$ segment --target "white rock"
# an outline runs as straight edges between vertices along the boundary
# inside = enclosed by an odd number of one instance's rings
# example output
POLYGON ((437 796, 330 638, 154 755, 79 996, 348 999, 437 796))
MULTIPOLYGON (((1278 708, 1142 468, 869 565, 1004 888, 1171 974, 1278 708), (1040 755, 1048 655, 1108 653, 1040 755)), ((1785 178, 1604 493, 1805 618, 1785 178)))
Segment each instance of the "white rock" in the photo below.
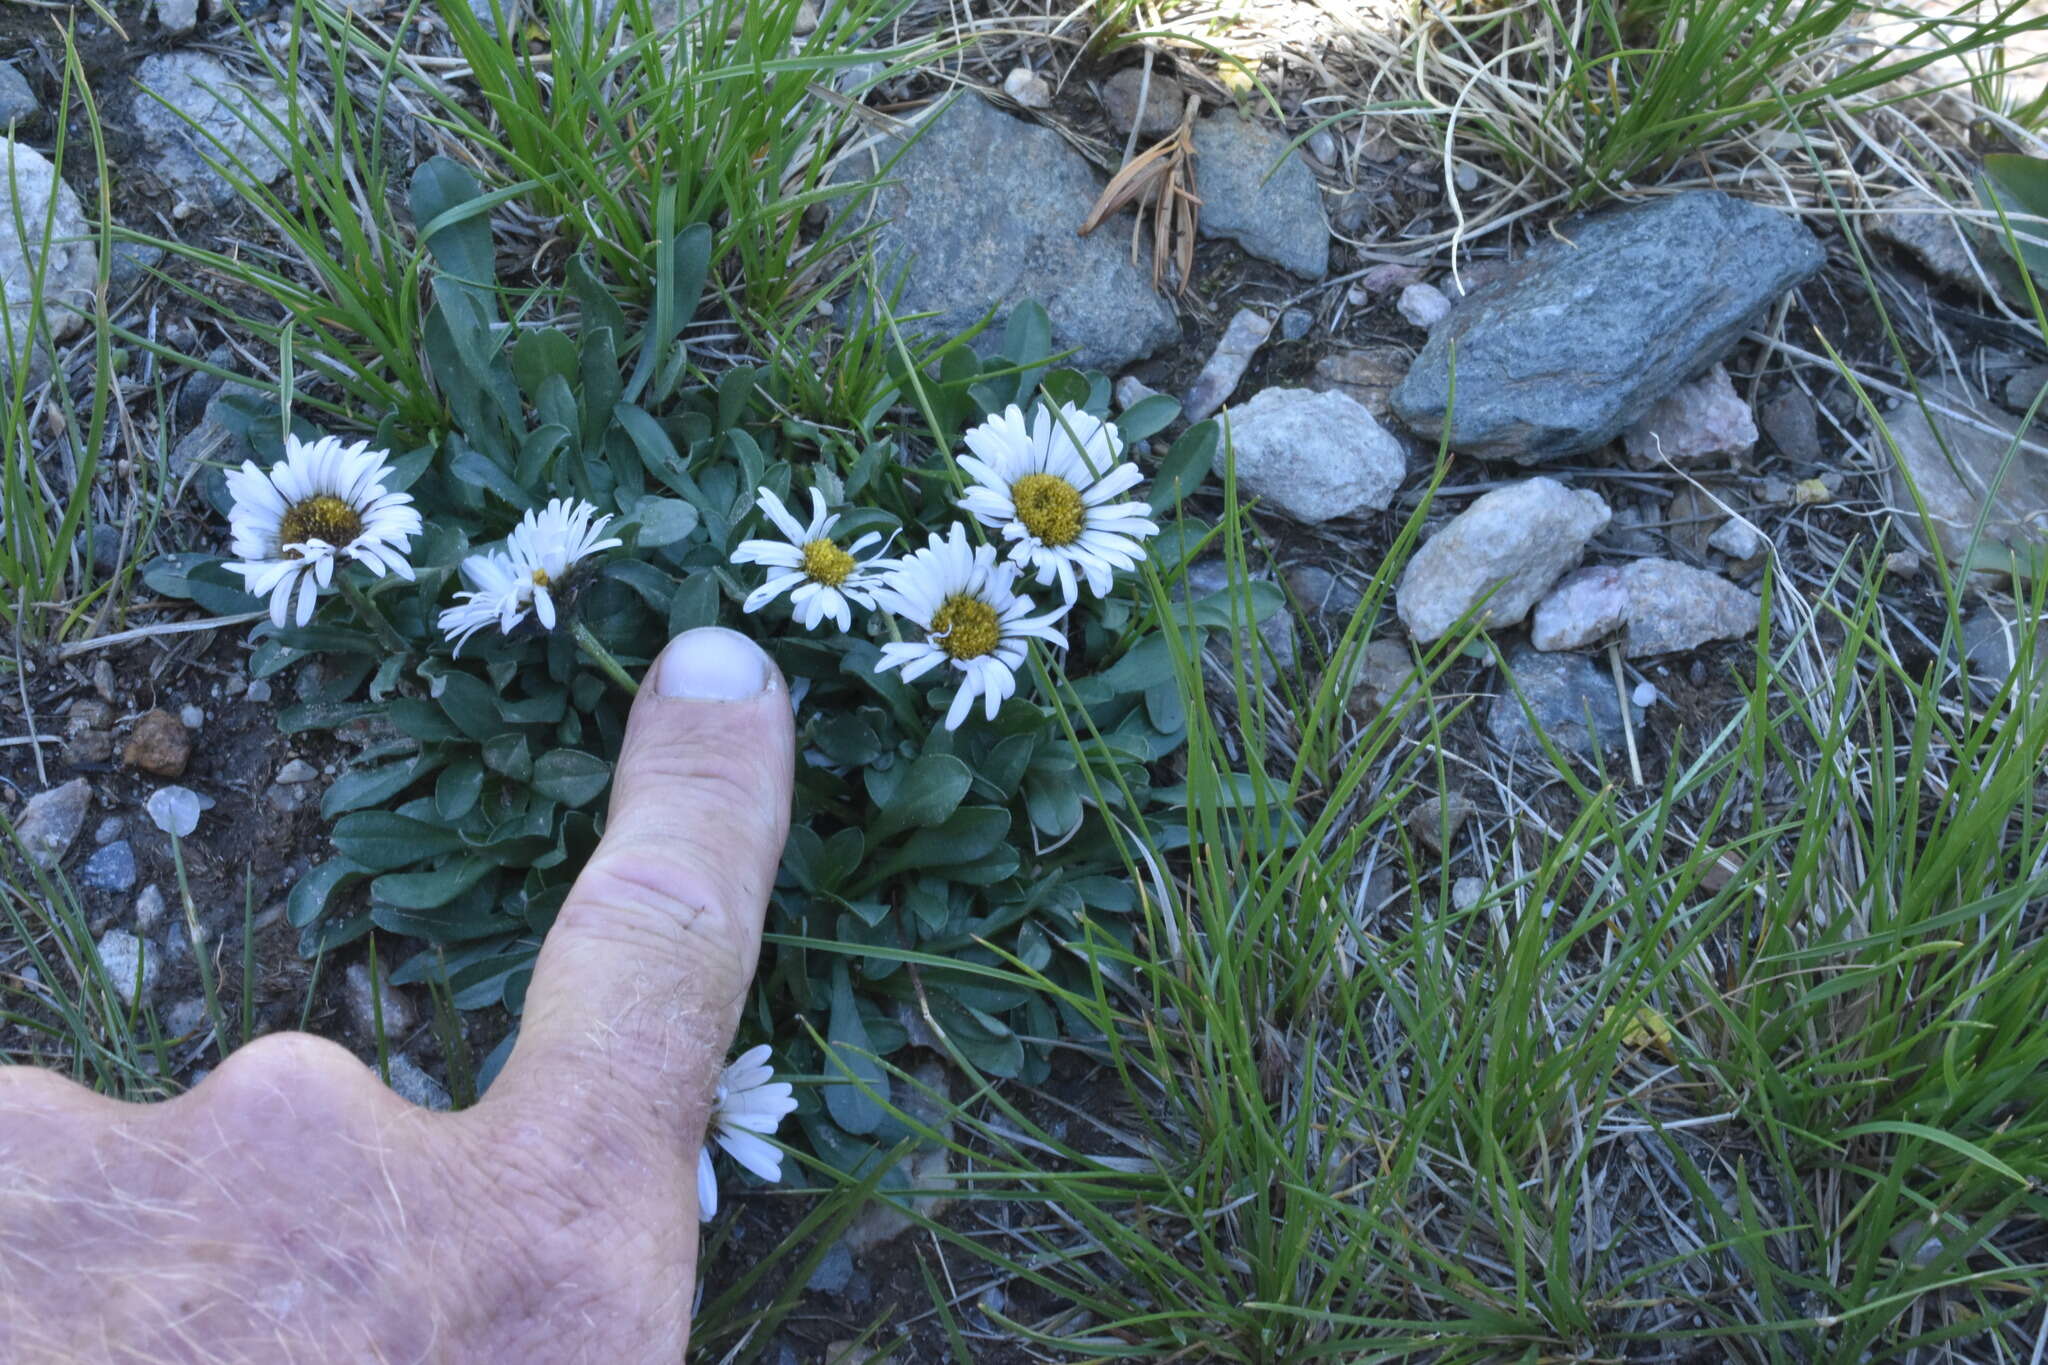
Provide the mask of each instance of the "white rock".
POLYGON ((1235 390, 1250 362, 1272 331, 1273 321, 1251 308, 1242 308, 1235 314, 1186 396, 1184 407, 1186 420, 1190 423, 1203 421, 1214 414, 1235 390))
POLYGON ((1484 881, 1476 877, 1459 877, 1453 884, 1451 893, 1452 907, 1460 912, 1469 910, 1479 902, 1485 891, 1484 881))
POLYGON ((1132 375, 1124 375, 1117 380, 1114 387, 1114 396, 1119 410, 1126 410, 1147 398, 1154 396, 1159 392, 1132 375))
POLYGON ((1481 183, 1481 176, 1477 168, 1468 163, 1461 162, 1456 167, 1453 174, 1453 182, 1459 191, 1468 193, 1477 190, 1481 183))
POLYGON ((1646 680, 1637 684, 1631 694, 1632 703, 1638 708, 1647 709, 1663 699, 1660 691, 1654 684, 1646 680))
POLYGON ((1724 366, 1717 364, 1702 377, 1684 384, 1660 400, 1622 436, 1629 460, 1644 469, 1667 461, 1680 466, 1694 465, 1716 457, 1744 455, 1752 449, 1759 436, 1751 408, 1738 395, 1724 366))
POLYGON ((205 715, 203 709, 196 705, 189 703, 181 707, 179 714, 181 722, 189 730, 197 730, 203 726, 205 715))
POLYGON ((37 331, 58 342, 78 333, 86 323, 81 311, 90 307, 97 277, 98 259, 78 196, 58 175, 52 163, 28 145, 0 135, 0 288, 12 327, 13 353, 0 352, 0 371, 30 356, 37 331), (40 297, 34 287, 38 270, 42 275, 40 297))
POLYGON ((1539 476, 1487 492, 1435 533, 1411 558, 1397 590, 1397 611, 1413 637, 1425 642, 1440 638, 1484 599, 1481 621, 1491 629, 1520 623, 1538 599, 1577 561, 1586 543, 1606 525, 1612 514, 1606 503, 1592 491, 1570 489, 1548 477, 1539 476))
POLYGON ((1621 629, 1627 620, 1629 598, 1620 568, 1607 566, 1593 566, 1576 570, 1562 578, 1553 590, 1536 605, 1531 622, 1530 643, 1541 651, 1573 650, 1590 645, 1621 629))
POLYGON ((1724 523, 1708 537, 1708 545, 1737 561, 1748 561, 1760 555, 1765 547, 1765 542, 1757 528, 1745 518, 1737 516, 1724 523))
POLYGON ((195 28, 199 20, 199 0, 153 0, 153 8, 157 24, 172 34, 185 34, 195 28))
POLYGON ((1451 300, 1435 286, 1425 283, 1413 283, 1404 287, 1396 308, 1411 324, 1426 330, 1433 327, 1451 312, 1451 300))
POLYGON ((165 897, 158 886, 153 883, 145 886, 137 899, 134 911, 136 925, 147 934, 163 919, 166 908, 165 897))
POLYGON ((1629 601, 1627 631, 1623 644, 1624 655, 1635 657, 1684 651, 1713 640, 1753 636, 1760 620, 1761 600, 1718 575, 1666 559, 1651 558, 1633 561, 1622 570, 1629 601))
MULTIPOLYGON (((1344 394, 1268 387, 1243 404, 1228 409, 1230 441, 1241 487, 1269 507, 1299 522, 1313 524, 1362 511, 1385 509, 1407 474, 1403 447, 1366 409, 1344 394)), ((1219 448, 1214 466, 1220 475, 1225 467, 1226 450, 1219 448)))
POLYGON ((1052 91, 1043 76, 1028 68, 1020 66, 1010 71, 1003 81, 1003 92, 1021 106, 1028 109, 1039 110, 1049 108, 1052 103, 1052 91))
POLYGON ((376 983, 379 988, 373 996, 371 977, 366 964, 354 963, 345 972, 344 996, 352 1022, 365 1037, 375 1037, 381 1015, 382 1030, 386 1038, 397 1038, 411 1030, 415 1014, 406 998, 382 975, 376 983))
POLYGON ((319 772, 315 766, 303 758, 293 758, 280 767, 274 779, 279 785, 296 785, 312 782, 318 778, 319 772))
POLYGON ((161 972, 161 964, 157 955, 144 940, 125 930, 111 929, 99 939, 97 949, 101 965, 111 987, 125 1004, 135 1004, 139 977, 140 994, 147 996, 161 972))

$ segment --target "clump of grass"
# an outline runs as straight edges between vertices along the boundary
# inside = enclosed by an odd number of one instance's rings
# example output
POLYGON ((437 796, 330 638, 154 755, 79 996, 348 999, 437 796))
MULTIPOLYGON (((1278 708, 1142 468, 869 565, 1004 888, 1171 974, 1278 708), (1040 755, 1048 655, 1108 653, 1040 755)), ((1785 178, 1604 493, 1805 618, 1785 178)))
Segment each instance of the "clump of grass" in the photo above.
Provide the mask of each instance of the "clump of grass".
MULTIPOLYGON (((1086 1107, 1052 1106, 982 1085, 954 1140, 964 1198, 1037 1204, 1002 1236, 970 1236, 911 1212, 931 1233, 1086 1314, 1001 1325, 1067 1359, 1638 1358, 1689 1348, 1713 1359, 1900 1360, 1945 1344, 1962 1359, 2027 1358, 2048 1289, 2048 920, 2048 833, 2037 790, 2048 747, 2048 671, 2023 639, 2012 678, 1974 694, 1941 659, 1914 673, 1887 655, 1875 628, 1876 570, 1826 617, 1819 684, 1806 672, 1815 637, 1761 644, 1742 702, 1718 732, 1684 739, 1647 792, 1566 772, 1563 814, 1507 787, 1497 865, 1476 902, 1454 900, 1451 868, 1402 834, 1395 813, 1446 784, 1448 707, 1437 698, 1462 641, 1420 657, 1412 694, 1362 723, 1349 708, 1350 665, 1400 568, 1394 555, 1288 726, 1262 711, 1258 656, 1238 646, 1235 716, 1211 718, 1196 638, 1176 631, 1176 669, 1189 719, 1186 836, 1151 843, 1126 830, 1130 874, 1149 891, 1142 941, 1066 943, 1092 965, 1094 991, 1056 993, 1102 1067, 1086 1107), (1393 862, 1392 896, 1371 877, 1373 862, 1393 862)), ((1014 960, 1009 976, 1049 985, 1014 960)))
POLYGON ((1368 43, 1384 48, 1432 110, 1427 118, 1446 159, 1460 147, 1489 153, 1574 207, 1626 193, 1689 159, 1712 160, 1759 131, 1835 117, 1846 103, 1867 109, 1917 93, 1903 83, 1945 61, 1976 61, 2029 28, 2020 0, 1917 19, 1878 43, 1856 41, 1866 8, 1848 0, 1729 0, 1518 0, 1504 5, 1422 6, 1405 40, 1365 30, 1368 43))

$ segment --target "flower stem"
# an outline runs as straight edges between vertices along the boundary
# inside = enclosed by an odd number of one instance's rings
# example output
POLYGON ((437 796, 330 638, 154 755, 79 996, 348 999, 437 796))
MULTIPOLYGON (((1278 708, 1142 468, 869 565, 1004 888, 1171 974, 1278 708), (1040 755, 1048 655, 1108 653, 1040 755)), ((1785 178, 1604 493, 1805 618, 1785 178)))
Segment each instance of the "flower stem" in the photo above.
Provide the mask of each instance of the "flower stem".
POLYGON ((618 661, 597 639, 584 623, 579 620, 572 624, 573 635, 578 645, 606 676, 630 696, 637 696, 639 685, 626 671, 618 661))
POLYGON ((380 642, 389 650, 401 656, 409 656, 413 651, 389 620, 352 579, 344 574, 337 574, 335 580, 343 597, 349 602, 359 616, 370 626, 380 642))

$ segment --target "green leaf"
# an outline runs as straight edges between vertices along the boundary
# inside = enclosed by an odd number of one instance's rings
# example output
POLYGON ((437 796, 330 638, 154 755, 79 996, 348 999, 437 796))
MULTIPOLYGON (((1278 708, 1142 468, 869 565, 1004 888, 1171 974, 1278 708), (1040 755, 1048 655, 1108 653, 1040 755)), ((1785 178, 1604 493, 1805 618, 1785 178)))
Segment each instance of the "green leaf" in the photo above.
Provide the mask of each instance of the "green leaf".
POLYGON ((373 903, 411 910, 434 909, 447 904, 473 887, 495 869, 493 864, 480 858, 466 857, 456 859, 436 869, 417 873, 393 873, 378 877, 370 884, 373 903))
POLYGON ((487 768, 517 782, 526 783, 531 779, 534 769, 529 743, 525 736, 513 732, 494 736, 485 742, 482 748, 482 759, 487 768))
POLYGON ((1164 511, 1194 494, 1209 477, 1214 467, 1220 443, 1220 427, 1211 419, 1191 426, 1175 440, 1156 470, 1149 502, 1154 513, 1164 511))
POLYGON ((489 741, 501 732, 504 722, 496 690, 472 675, 461 672, 450 672, 440 676, 441 691, 437 699, 442 712, 468 737, 479 742, 489 741))
POLYGON ((422 241, 444 271, 473 286, 487 287, 495 283, 495 258, 489 219, 493 201, 486 199, 474 176, 459 163, 438 154, 422 163, 412 178, 410 193, 413 219, 420 227, 422 241))
POLYGON ((350 882, 368 874, 367 869, 345 857, 335 857, 315 866, 297 880, 287 898, 286 918, 293 927, 304 928, 322 915, 335 892, 350 882))
POLYGON ((610 780, 611 768, 605 760, 594 755, 571 749, 554 749, 543 754, 533 762, 530 784, 534 789, 567 807, 579 807, 593 800, 604 791, 610 780))
POLYGON ((688 630, 717 623, 719 595, 717 582, 712 572, 707 569, 692 574, 677 591, 670 605, 667 627, 671 637, 688 630))
POLYGON ((920 830, 907 841, 898 857, 889 861, 897 867, 949 867, 973 862, 988 855, 1008 834, 1011 824, 1010 812, 997 807, 977 806, 959 809, 939 827, 920 830))
MULTIPOLYGON (((888 1095, 888 1079, 875 1059, 852 992, 847 965, 842 961, 834 963, 832 1001, 827 1032, 828 1058, 823 1070, 827 1076, 837 1077, 842 1067, 884 1097, 888 1095)), ((884 1113, 878 1101, 843 1079, 823 1086, 826 1107, 837 1124, 849 1133, 870 1134, 880 1125, 884 1113)))
POLYGON ((700 525, 700 514, 695 506, 681 499, 649 495, 638 500, 628 521, 640 528, 638 543, 641 548, 657 548, 678 543, 689 537, 700 525))
POLYGON ((441 766, 440 757, 421 754, 407 760, 378 767, 345 772, 328 789, 322 801, 322 815, 331 820, 342 814, 368 806, 379 805, 402 792, 420 778, 441 766))
POLYGON ((474 808, 479 798, 484 778, 484 770, 480 761, 471 757, 464 757, 443 770, 436 785, 435 808, 441 819, 451 824, 458 822, 474 808))
POLYGON ((869 825, 870 836, 878 842, 904 830, 937 826, 955 812, 972 784, 972 774, 964 762, 950 754, 924 754, 908 766, 887 805, 869 825))
POLYGON ((1045 781, 1033 776, 1025 781, 1024 788, 1027 809, 1033 825, 1040 833, 1056 838, 1070 833, 1081 819, 1082 807, 1078 785, 1070 780, 1045 781))
POLYGON ((453 830, 390 812, 364 811, 344 815, 335 825, 332 837, 338 851, 368 871, 386 871, 402 867, 461 848, 462 841, 453 830))
POLYGON ((1129 444, 1144 440, 1166 428, 1180 415, 1181 406, 1177 400, 1165 394, 1152 394, 1125 409, 1117 418, 1115 424, 1123 439, 1129 444))

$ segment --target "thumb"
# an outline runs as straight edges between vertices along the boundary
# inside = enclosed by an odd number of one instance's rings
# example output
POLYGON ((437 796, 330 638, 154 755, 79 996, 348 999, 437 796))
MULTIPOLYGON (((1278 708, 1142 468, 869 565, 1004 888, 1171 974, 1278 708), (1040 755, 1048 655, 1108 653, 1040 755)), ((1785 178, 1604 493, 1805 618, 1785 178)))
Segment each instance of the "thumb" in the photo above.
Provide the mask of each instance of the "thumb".
POLYGON ((788 828, 793 768, 793 728, 789 698, 777 668, 754 643, 734 631, 704 627, 675 637, 651 666, 631 713, 618 762, 604 837, 570 892, 537 958, 518 1042, 485 1107, 538 1106, 573 1121, 596 1112, 607 1122, 637 1121, 695 1146, 717 1075, 755 969, 765 910, 788 828))

